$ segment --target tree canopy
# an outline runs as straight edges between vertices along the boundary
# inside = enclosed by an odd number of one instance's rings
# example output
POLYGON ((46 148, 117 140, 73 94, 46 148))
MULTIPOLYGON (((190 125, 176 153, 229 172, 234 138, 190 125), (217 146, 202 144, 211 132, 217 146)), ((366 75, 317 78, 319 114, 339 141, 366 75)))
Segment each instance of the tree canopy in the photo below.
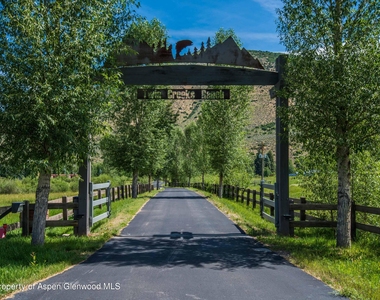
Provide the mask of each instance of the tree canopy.
POLYGON ((245 129, 249 114, 249 88, 245 87, 231 87, 231 100, 223 100, 207 101, 202 104, 202 114, 199 120, 199 124, 202 128, 205 135, 205 140, 208 150, 211 168, 219 175, 219 196, 222 197, 223 179, 227 172, 231 170, 235 164, 239 162, 239 157, 240 151, 237 150, 245 145, 245 129))
MULTIPOLYGON (((132 197, 137 198, 137 192, 138 176, 147 174, 150 178, 163 168, 166 156, 167 141, 176 120, 171 108, 171 102, 156 100, 143 100, 137 99, 137 89, 145 87, 129 86, 119 86, 119 97, 112 102, 111 113, 110 117, 111 127, 110 133, 102 140, 102 150, 105 161, 120 172, 130 172, 133 174, 132 191, 132 197)), ((138 41, 143 41, 151 45, 157 45, 167 38, 167 33, 166 29, 159 20, 154 19, 150 22, 142 18, 138 18, 130 27, 124 38, 125 43, 131 40, 138 41)))
POLYGON ((121 98, 114 105, 112 116, 112 128, 110 134, 105 137, 102 142, 102 150, 105 161, 120 172, 132 172, 134 177, 132 188, 133 197, 137 197, 137 181, 139 175, 152 175, 158 170, 163 168, 164 161, 166 154, 166 145, 171 126, 175 122, 175 118, 171 111, 171 104, 160 100, 140 100, 136 99, 137 92, 136 91, 137 87, 126 87, 121 93, 121 98))
POLYGON ((283 96, 292 100, 286 116, 291 126, 292 137, 311 155, 318 156, 323 159, 332 153, 335 159, 338 184, 337 194, 338 204, 338 217, 337 246, 350 247, 351 179, 351 154, 377 145, 380 116, 380 96, 378 88, 380 84, 380 4, 380 0, 360 1, 339 0, 327 1, 284 0, 284 6, 279 12, 278 29, 281 40, 289 54, 285 77, 286 91, 283 96))
POLYGON ((111 95, 112 87, 119 81, 109 73, 105 73, 101 66, 110 53, 121 41, 130 22, 134 16, 132 8, 137 4, 132 0, 114 0, 105 2, 97 0, 75 1, 68 0, 58 1, 43 1, 21 0, 19 1, 0 1, 0 124, 0 157, 3 163, 22 169, 26 167, 39 173, 39 180, 37 188, 32 240, 32 244, 43 244, 47 203, 50 187, 50 176, 52 168, 82 160, 92 151, 94 143, 93 137, 102 130, 99 118, 102 114, 103 106, 111 95))

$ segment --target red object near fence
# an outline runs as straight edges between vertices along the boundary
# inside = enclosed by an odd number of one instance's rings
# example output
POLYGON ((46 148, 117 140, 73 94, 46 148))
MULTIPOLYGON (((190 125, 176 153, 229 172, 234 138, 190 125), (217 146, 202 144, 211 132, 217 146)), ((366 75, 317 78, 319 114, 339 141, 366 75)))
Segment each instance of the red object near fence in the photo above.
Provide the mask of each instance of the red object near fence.
POLYGON ((3 224, 3 227, 0 227, 0 238, 5 238, 6 236, 6 234, 7 224, 3 224))

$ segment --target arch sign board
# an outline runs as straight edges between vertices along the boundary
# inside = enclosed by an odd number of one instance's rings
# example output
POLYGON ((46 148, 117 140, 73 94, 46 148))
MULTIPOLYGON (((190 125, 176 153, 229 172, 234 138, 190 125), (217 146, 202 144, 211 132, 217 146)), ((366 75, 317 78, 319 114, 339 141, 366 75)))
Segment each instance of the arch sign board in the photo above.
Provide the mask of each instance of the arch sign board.
MULTIPOLYGON (((134 54, 119 54, 116 58, 116 63, 122 75, 125 85, 149 86, 149 89, 140 89, 137 96, 141 99, 230 99, 229 91, 223 86, 234 85, 270 85, 275 86, 274 91, 283 89, 283 70, 286 60, 286 56, 280 56, 276 62, 276 72, 265 70, 261 63, 245 49, 240 49, 231 37, 225 41, 212 47, 209 38, 205 45, 203 42, 198 50, 195 46, 193 51, 188 50, 186 54, 182 54, 183 50, 194 44, 189 40, 184 40, 177 42, 174 50, 172 45, 167 46, 166 40, 155 46, 151 46, 144 42, 134 43, 129 43, 130 48, 134 50, 134 54), (191 86, 207 86, 211 89, 192 89, 191 86), (152 89, 152 86, 168 86, 168 89, 152 89), (174 86, 180 86, 182 89, 175 89, 174 86)), ((291 232, 289 206, 289 185, 288 168, 289 160, 288 131, 285 124, 277 114, 276 121, 276 175, 278 207, 279 214, 277 233, 288 236, 291 232)), ((276 97, 276 107, 288 107, 288 100, 276 97)), ((81 173, 84 182, 88 181, 88 173, 84 167, 81 173)), ((79 202, 85 202, 85 188, 79 195, 79 202)), ((80 226, 79 230, 80 234, 88 234, 88 229, 80 226)))
POLYGON ((256 59, 245 49, 240 49, 231 37, 224 42, 211 47, 209 40, 206 47, 202 44, 199 50, 195 47, 192 54, 189 49, 187 54, 181 55, 182 50, 193 43, 189 40, 184 40, 176 43, 176 53, 175 58, 172 54, 173 48, 171 44, 168 48, 166 42, 160 43, 158 47, 150 46, 146 42, 141 42, 136 44, 130 43, 131 48, 135 54, 119 54, 116 58, 116 62, 122 74, 122 79, 126 85, 164 85, 168 86, 179 85, 199 85, 203 86, 222 85, 274 85, 278 83, 278 72, 266 71, 258 59, 256 59))
POLYGON ((230 99, 230 89, 137 89, 137 99, 155 100, 159 99, 168 100, 221 100, 230 99))

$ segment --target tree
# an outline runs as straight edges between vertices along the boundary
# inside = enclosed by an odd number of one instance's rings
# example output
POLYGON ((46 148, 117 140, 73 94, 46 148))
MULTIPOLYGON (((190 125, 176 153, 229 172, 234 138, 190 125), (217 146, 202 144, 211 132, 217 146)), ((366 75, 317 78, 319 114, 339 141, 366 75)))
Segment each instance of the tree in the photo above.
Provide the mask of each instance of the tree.
POLYGON ((223 180, 227 172, 231 170, 239 157, 239 149, 243 147, 245 142, 245 129, 249 114, 249 88, 245 87, 230 87, 231 91, 231 99, 227 100, 219 100, 202 102, 202 114, 200 118, 204 133, 208 151, 210 158, 210 165, 213 170, 219 174, 219 197, 223 196, 223 180))
POLYGON ((279 12, 278 29, 281 40, 289 54, 285 77, 286 90, 283 96, 293 100, 286 115, 292 128, 294 140, 301 142, 304 148, 310 154, 324 159, 324 155, 333 153, 336 165, 336 173, 338 181, 337 196, 338 207, 337 226, 337 247, 347 247, 351 246, 351 154, 374 145, 380 123, 380 97, 378 87, 380 83, 380 55, 379 47, 380 25, 380 0, 358 1, 339 0, 327 1, 284 0, 284 7, 279 12))
MULTIPOLYGON (((138 17, 136 21, 132 23, 127 32, 126 39, 130 39, 148 43, 151 46, 155 46, 157 49, 161 43, 166 41, 168 35, 166 27, 157 19, 153 18, 150 22, 142 17, 138 17)), ((160 46, 166 46, 165 44, 160 46)))
MULTIPOLYGON (((172 129, 173 124, 176 122, 176 116, 172 113, 171 103, 158 100, 137 100, 137 89, 144 87, 130 86, 121 86, 119 89, 120 98, 115 101, 111 110, 111 133, 104 138, 102 142, 102 150, 105 161, 120 172, 132 172, 132 197, 137 198, 138 177, 146 174, 149 178, 149 187, 151 182, 151 177, 157 173, 163 168, 166 152, 167 141, 172 129)), ((151 22, 139 17, 130 27, 123 40, 126 45, 132 41, 144 41, 149 45, 158 47, 167 37, 167 31, 160 21, 154 18, 151 22)))
POLYGON ((130 9, 135 5, 135 1, 114 0, 105 2, 97 0, 77 1, 66 0, 58 1, 33 1, 29 0, 9 1, 1 0, 0 5, 0 121, 0 149, 2 162, 22 168, 27 167, 38 173, 38 181, 33 226, 32 245, 44 244, 47 203, 50 190, 50 177, 52 168, 83 160, 92 151, 94 143, 93 137, 99 132, 100 126, 99 118, 103 105, 112 95, 112 86, 119 81, 110 74, 106 74, 102 67, 104 60, 120 41, 133 16, 130 9))
POLYGON ((158 100, 140 100, 136 99, 137 91, 137 87, 125 87, 121 92, 121 97, 114 105, 111 129, 111 133, 104 138, 101 144, 104 160, 111 166, 121 172, 132 172, 133 177, 132 184, 132 197, 137 198, 137 191, 138 179, 140 175, 151 175, 163 166, 166 152, 167 140, 167 127, 170 127, 175 120, 167 107, 171 106, 171 102, 166 102, 158 100))
MULTIPOLYGON (((249 95, 250 89, 244 86, 236 87, 227 86, 231 91, 231 99, 227 100, 211 101, 202 102, 202 113, 200 123, 203 127, 202 130, 205 134, 205 138, 210 159, 210 166, 214 171, 218 173, 219 179, 219 197, 223 197, 223 184, 226 173, 234 168, 234 163, 239 163, 239 159, 241 151, 238 151, 244 146, 245 138, 245 127, 247 123, 249 111, 249 95)), ((242 46, 233 29, 224 30, 222 27, 216 33, 213 41, 213 45, 224 42, 228 37, 232 36, 239 46, 242 46)), ((215 88, 223 88, 221 87, 212 87, 215 88)))
POLYGON ((231 28, 228 29, 220 28, 216 33, 212 41, 212 44, 215 45, 223 42, 231 36, 239 47, 240 49, 243 46, 241 41, 237 36, 234 30, 231 28))
POLYGON ((181 128, 175 127, 172 132, 168 146, 164 173, 170 178, 171 182, 175 184, 183 182, 185 175, 183 165, 184 165, 183 146, 184 134, 181 128))
POLYGON ((197 149, 196 153, 195 158, 196 169, 201 173, 202 181, 202 189, 204 188, 205 180, 205 175, 210 169, 210 157, 207 146, 207 142, 205 134, 206 134, 207 130, 202 122, 202 118, 198 118, 200 119, 197 119, 196 128, 196 133, 195 131, 196 137, 195 137, 197 144, 197 149))
POLYGON ((156 127, 159 132, 162 135, 155 138, 156 143, 155 145, 156 149, 161 149, 161 153, 154 153, 151 157, 147 157, 148 161, 148 166, 145 174, 149 176, 149 187, 151 183, 151 177, 154 176, 156 177, 158 182, 165 167, 167 151, 168 144, 170 139, 177 120, 177 114, 173 114, 172 102, 160 102, 161 109, 160 114, 160 120, 156 127))
POLYGON ((184 132, 183 149, 182 147, 184 160, 183 168, 186 175, 188 179, 188 187, 191 183, 191 179, 197 171, 196 164, 196 157, 198 153, 198 149, 197 132, 197 127, 195 123, 191 123, 185 127, 184 132))

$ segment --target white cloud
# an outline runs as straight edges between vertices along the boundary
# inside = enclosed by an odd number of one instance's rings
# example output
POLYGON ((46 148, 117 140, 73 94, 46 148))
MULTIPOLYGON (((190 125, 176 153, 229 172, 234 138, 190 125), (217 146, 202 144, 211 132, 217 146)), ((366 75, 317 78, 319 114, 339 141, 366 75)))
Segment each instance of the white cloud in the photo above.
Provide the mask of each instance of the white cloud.
POLYGON ((252 0, 252 1, 257 3, 266 10, 274 14, 276 14, 276 9, 281 8, 282 8, 283 5, 281 0, 252 0))

